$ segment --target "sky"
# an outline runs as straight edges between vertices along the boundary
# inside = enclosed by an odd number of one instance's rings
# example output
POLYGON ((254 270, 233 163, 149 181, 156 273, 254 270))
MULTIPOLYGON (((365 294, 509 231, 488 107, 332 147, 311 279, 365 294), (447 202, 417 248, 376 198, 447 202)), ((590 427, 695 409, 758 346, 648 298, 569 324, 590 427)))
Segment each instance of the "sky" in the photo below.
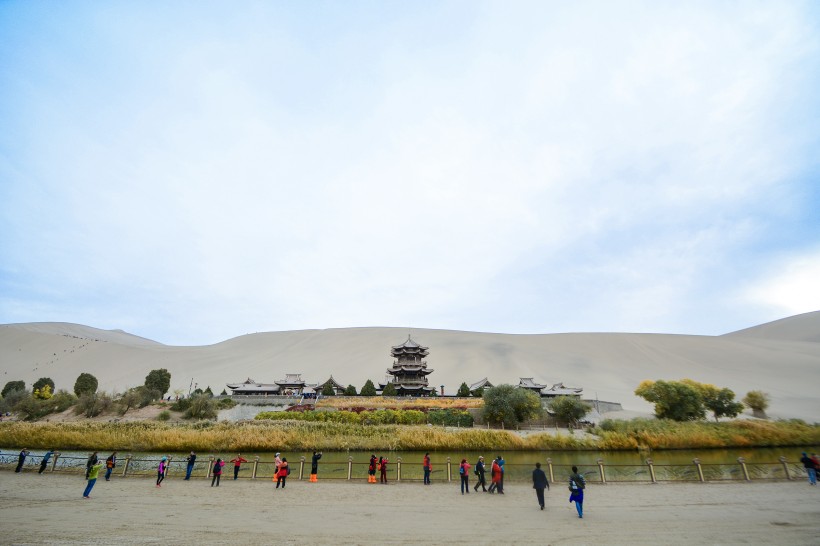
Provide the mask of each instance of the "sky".
POLYGON ((322 328, 384 326, 513 333, 640 332, 715 335, 820 308, 820 8, 813 2, 562 2, 536 1, 156 2, 0 1, 0 323, 65 321, 124 331, 173 345, 207 345, 252 332, 322 328))

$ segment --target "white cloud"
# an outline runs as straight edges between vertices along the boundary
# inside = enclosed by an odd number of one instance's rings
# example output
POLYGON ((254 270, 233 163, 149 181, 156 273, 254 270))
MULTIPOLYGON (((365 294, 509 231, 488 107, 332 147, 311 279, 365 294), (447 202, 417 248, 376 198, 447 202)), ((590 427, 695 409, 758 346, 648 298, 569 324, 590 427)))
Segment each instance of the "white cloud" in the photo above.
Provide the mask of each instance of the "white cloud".
POLYGON ((775 266, 770 266, 763 277, 744 291, 743 295, 756 304, 775 309, 784 315, 790 315, 816 311, 820 308, 820 248, 797 256, 784 257, 777 261, 775 266))

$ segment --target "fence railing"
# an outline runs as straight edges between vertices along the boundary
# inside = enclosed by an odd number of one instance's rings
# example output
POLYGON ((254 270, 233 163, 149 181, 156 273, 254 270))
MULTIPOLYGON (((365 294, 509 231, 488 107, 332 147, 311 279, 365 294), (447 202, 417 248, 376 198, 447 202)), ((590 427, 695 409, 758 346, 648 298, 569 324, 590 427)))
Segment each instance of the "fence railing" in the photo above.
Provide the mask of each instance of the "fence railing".
MULTIPOLYGON (((601 458, 593 463, 578 464, 579 471, 590 484, 624 483, 699 482, 713 482, 767 480, 791 480, 807 477, 802 464, 790 462, 784 457, 775 462, 762 462, 748 463, 740 456, 735 462, 703 464, 696 458, 689 464, 657 464, 647 458, 643 464, 607 464, 601 458)), ((319 463, 318 478, 336 480, 367 480, 369 473, 369 460, 355 462, 352 456, 345 459, 322 459, 319 463)), ((112 475, 124 477, 156 476, 160 457, 136 457, 129 454, 118 459, 112 475)), ((421 461, 405 462, 399 457, 387 462, 387 480, 412 482, 424 480, 421 461)), ((64 456, 59 452, 55 452, 44 471, 48 472, 81 473, 86 470, 87 457, 64 456)), ((274 479, 275 461, 255 458, 241 467, 239 477, 243 479, 274 479)), ((459 480, 459 462, 448 459, 432 462, 431 480, 451 482, 459 480)), ((526 482, 531 480, 533 464, 505 463, 504 481, 526 482)), ((545 467, 550 482, 565 481, 571 473, 571 465, 554 463, 548 458, 545 467)), ((211 478, 215 457, 210 456, 196 461, 191 472, 191 478, 211 478)), ((187 470, 187 459, 169 457, 165 469, 166 477, 185 477, 187 470)), ((308 479, 311 463, 302 457, 291 463, 291 480, 308 479)), ((9 470, 17 468, 18 455, 4 452, 0 457, 0 469, 9 470)), ((31 455, 26 458, 22 471, 38 471, 43 455, 31 455)), ((223 475, 228 478, 233 471, 233 465, 227 461, 223 475)), ((487 484, 491 479, 489 461, 486 466, 485 477, 487 484)), ((470 482, 477 479, 471 468, 470 482)), ((381 476, 378 467, 375 476, 381 476)))

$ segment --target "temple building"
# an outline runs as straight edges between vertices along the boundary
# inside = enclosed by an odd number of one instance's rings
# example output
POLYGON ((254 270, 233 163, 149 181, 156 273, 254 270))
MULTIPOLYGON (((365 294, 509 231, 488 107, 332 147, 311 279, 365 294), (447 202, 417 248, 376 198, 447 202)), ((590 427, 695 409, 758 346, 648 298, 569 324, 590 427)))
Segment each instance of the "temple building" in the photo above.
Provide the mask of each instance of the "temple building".
POLYGON ((285 379, 276 381, 272 384, 262 383, 258 383, 249 378, 245 382, 237 384, 227 384, 227 387, 232 390, 232 395, 285 395, 302 394, 306 386, 305 381, 301 379, 301 374, 286 374, 285 379))
POLYGON ((388 385, 392 385, 399 396, 414 395, 430 395, 436 388, 429 386, 427 376, 435 370, 427 369, 427 362, 422 359, 429 354, 429 347, 424 347, 415 342, 408 334, 408 339, 402 344, 391 348, 391 356, 395 359, 392 368, 387 369, 387 373, 393 377, 380 384, 381 391, 388 385))
POLYGON ((476 396, 477 392, 481 389, 487 389, 492 388, 495 386, 488 380, 487 376, 481 380, 474 383, 469 386, 469 391, 472 396, 476 396))
POLYGON ((325 385, 330 384, 333 390, 336 395, 343 395, 346 387, 335 380, 331 374, 330 378, 324 382, 318 383, 315 387, 316 393, 322 393, 325 387, 325 385))

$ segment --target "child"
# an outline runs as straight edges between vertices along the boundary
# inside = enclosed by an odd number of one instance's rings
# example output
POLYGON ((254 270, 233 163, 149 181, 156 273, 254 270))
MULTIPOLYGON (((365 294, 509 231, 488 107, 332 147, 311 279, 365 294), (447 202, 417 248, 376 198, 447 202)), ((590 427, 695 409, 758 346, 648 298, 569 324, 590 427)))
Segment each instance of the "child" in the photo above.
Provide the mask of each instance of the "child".
POLYGON ((222 469, 225 463, 220 457, 215 462, 213 468, 213 476, 211 486, 213 487, 215 483, 218 488, 219 484, 222 472, 222 469))
POLYGON ((387 484, 387 478, 386 476, 388 459, 385 457, 380 457, 379 460, 380 479, 380 483, 387 484))
POLYGON ((279 488, 280 482, 284 490, 286 483, 286 479, 289 473, 289 466, 286 458, 282 458, 282 459, 277 476, 277 483, 276 488, 279 488))
POLYGON ((167 457, 163 456, 159 464, 158 469, 158 475, 156 485, 157 488, 161 487, 161 483, 164 479, 167 468, 167 457))

